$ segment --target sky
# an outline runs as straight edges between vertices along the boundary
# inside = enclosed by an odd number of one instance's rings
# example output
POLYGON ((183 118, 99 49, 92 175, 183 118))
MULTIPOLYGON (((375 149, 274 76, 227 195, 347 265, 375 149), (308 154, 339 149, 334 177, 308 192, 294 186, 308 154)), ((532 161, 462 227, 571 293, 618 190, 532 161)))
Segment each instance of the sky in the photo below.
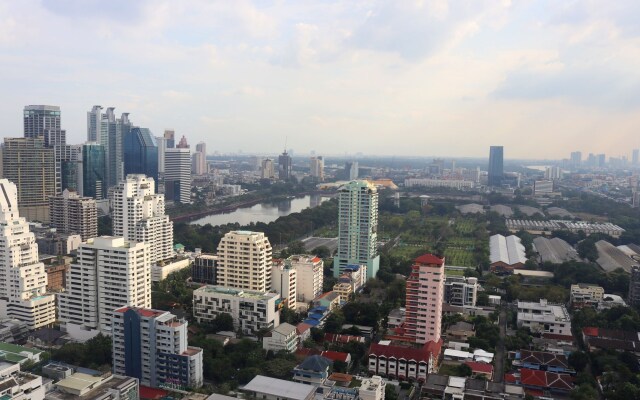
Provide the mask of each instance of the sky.
POLYGON ((192 144, 205 140, 208 152, 276 154, 286 146, 299 154, 342 155, 360 153, 370 155, 488 157, 489 145, 504 145, 506 158, 566 159, 572 150, 630 157, 631 149, 639 146, 640 108, 640 4, 637 0, 595 1, 463 0, 403 1, 324 1, 86 0, 0 0, 0 133, 5 137, 22 136, 22 108, 28 104, 60 105, 69 143, 86 141, 86 113, 93 105, 114 106, 117 113, 128 112, 133 124, 151 129, 157 136, 170 127, 192 144))

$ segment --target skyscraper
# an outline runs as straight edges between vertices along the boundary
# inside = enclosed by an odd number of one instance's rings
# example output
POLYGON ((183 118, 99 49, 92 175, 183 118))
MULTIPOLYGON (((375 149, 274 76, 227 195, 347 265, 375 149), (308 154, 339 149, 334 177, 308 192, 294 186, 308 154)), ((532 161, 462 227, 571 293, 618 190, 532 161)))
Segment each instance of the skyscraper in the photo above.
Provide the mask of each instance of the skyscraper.
POLYGON ((633 149, 632 154, 632 165, 636 165, 637 166, 640 160, 640 149, 633 149))
POLYGON ((376 187, 368 181, 360 180, 350 182, 340 188, 338 192, 339 207, 338 234, 338 247, 333 266, 334 277, 339 277, 343 269, 349 265, 367 265, 367 278, 375 277, 379 268, 379 256, 377 252, 378 199, 378 195, 376 187))
POLYGON ((123 113, 120 118, 116 118, 114 107, 107 107, 105 114, 101 113, 102 106, 95 106, 87 114, 87 138, 91 141, 104 145, 105 159, 105 187, 108 188, 113 186, 124 177, 123 147, 124 137, 129 133, 132 128, 128 113, 123 113))
POLYGON ((51 226, 59 232, 63 233, 80 234, 82 241, 86 241, 97 236, 97 209, 95 199, 88 197, 80 197, 77 192, 65 189, 61 195, 49 197, 51 226))
POLYGON ((441 335, 441 327, 442 305, 444 297, 445 271, 445 260, 431 254, 425 254, 415 259, 412 269, 406 284, 406 311, 404 327, 404 336, 417 342, 423 344, 430 341, 439 342, 441 335))
POLYGON ((287 180, 291 177, 292 165, 292 159, 289 155, 286 150, 278 157, 278 176, 280 180, 287 180))
POLYGON ((503 175, 503 146, 491 146, 490 149, 489 163, 488 174, 488 186, 493 187, 500 187, 502 183, 503 175))
POLYGON ((107 192, 106 181, 106 162, 105 147, 101 144, 93 142, 83 144, 82 149, 81 166, 78 168, 82 175, 78 178, 81 183, 79 191, 82 196, 91 197, 100 200, 105 198, 107 192))
POLYGON ((147 128, 134 127, 125 135, 123 148, 124 152, 124 170, 125 176, 132 174, 142 174, 154 179, 154 181, 158 181, 158 146, 155 138, 147 128))
POLYGON ((155 194, 155 182, 152 178, 141 175, 129 175, 110 191, 111 202, 113 209, 113 234, 131 241, 146 242, 150 247, 150 262, 153 263, 173 257, 173 223, 165 213, 165 207, 164 194, 155 194))
POLYGON ((168 387, 185 390, 202 386, 203 380, 203 349, 188 346, 187 338, 188 334, 186 321, 167 311, 130 307, 124 307, 116 310, 113 317, 112 349, 113 353, 113 373, 138 378, 142 385, 153 387, 168 387))
POLYGON ((24 137, 29 138, 35 138, 40 136, 44 136, 45 130, 57 131, 61 131, 61 115, 59 106, 39 105, 30 105, 24 107, 24 137))
POLYGON ((581 166, 582 160, 582 153, 579 151, 573 151, 575 152, 571 152, 570 159, 570 163, 573 168, 578 168, 581 166))
POLYGON ((268 239, 262 232, 240 231, 233 231, 226 234, 221 240, 217 249, 218 260, 217 269, 217 285, 228 287, 265 292, 271 289, 272 248, 268 239))
POLYGON ((34 234, 29 231, 29 226, 25 219, 20 216, 18 209, 18 191, 15 184, 6 179, 0 179, 0 190, 3 194, 0 198, 0 256, 3 261, 0 264, 0 275, 2 279, 0 286, 0 318, 15 318, 25 322, 30 330, 53 324, 56 319, 55 296, 46 293, 47 279, 44 264, 40 262, 34 234))
POLYGON ((206 143, 201 142, 196 145, 196 150, 193 154, 192 165, 192 171, 194 175, 205 175, 208 171, 206 157, 206 143))
POLYGON ((54 149, 45 146, 43 137, 28 137, 26 138, 5 138, 2 153, 2 164, 3 176, 12 182, 16 182, 19 209, 21 215, 29 221, 49 222, 49 197, 57 194, 56 179, 56 163, 54 149))
POLYGON ((167 148, 165 152, 165 165, 164 182, 166 199, 179 203, 186 204, 191 204, 191 157, 189 148, 167 148))
POLYGON ((101 143, 101 136, 102 106, 98 105, 94 105, 91 111, 87 112, 87 142, 96 142, 101 143))
POLYGON ((165 130, 163 135, 166 141, 166 148, 175 148, 175 134, 174 130, 165 130))
POLYGON ((324 179, 324 161, 322 156, 319 156, 315 157, 311 157, 310 162, 310 175, 318 179, 318 181, 323 181, 324 179))
POLYGON ((264 179, 271 179, 275 178, 275 174, 273 161, 274 160, 266 158, 268 159, 263 159, 261 165, 261 178, 264 179))

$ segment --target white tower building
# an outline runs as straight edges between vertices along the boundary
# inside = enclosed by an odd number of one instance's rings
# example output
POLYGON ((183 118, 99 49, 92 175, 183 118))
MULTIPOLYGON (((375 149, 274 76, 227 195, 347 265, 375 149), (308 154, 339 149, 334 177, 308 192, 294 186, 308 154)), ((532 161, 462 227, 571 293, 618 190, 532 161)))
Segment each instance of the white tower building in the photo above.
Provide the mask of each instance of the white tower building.
POLYGON ((168 199, 178 203, 187 204, 191 204, 191 157, 189 148, 167 148, 165 151, 164 175, 165 183, 165 193, 168 199))
POLYGON ((226 234, 221 240, 217 249, 218 260, 217 275, 217 284, 221 286, 265 292, 271 289, 272 248, 267 237, 262 232, 240 231, 233 231, 226 234))

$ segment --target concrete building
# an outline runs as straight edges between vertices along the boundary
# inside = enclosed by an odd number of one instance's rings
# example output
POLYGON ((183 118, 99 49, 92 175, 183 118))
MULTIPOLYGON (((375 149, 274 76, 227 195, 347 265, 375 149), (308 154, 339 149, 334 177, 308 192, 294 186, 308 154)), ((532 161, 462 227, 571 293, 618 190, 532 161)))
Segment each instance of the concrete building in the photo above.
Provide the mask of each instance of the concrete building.
POLYGON ((600 286, 592 284, 587 284, 579 283, 577 284, 572 284, 570 288, 570 301, 572 306, 579 308, 585 306, 589 306, 596 307, 603 299, 605 293, 603 288, 600 286))
POLYGON ((137 378, 142 385, 153 387, 165 387, 183 390, 199 388, 203 383, 203 349, 188 346, 188 340, 187 322, 166 311, 131 307, 123 307, 113 312, 112 327, 112 333, 113 373, 137 378))
POLYGON ((525 249, 521 242, 520 238, 514 235, 506 237, 499 234, 497 234, 490 237, 490 267, 493 272, 510 273, 515 269, 519 269, 523 267, 526 261, 525 249))
POLYGON ((36 236, 36 242, 38 246, 39 254, 43 254, 56 256, 69 254, 77 249, 82 242, 81 236, 77 234, 56 233, 53 229, 43 232, 39 232, 34 229, 34 232, 36 236))
POLYGON ((65 189, 61 195, 57 196, 53 196, 49 198, 50 217, 50 223, 53 228, 56 228, 57 232, 75 234, 79 234, 83 242, 97 236, 98 231, 97 226, 97 211, 95 199, 88 197, 80 197, 77 192, 65 189))
POLYGON ((0 364, 0 399, 15 400, 42 400, 50 398, 46 397, 45 388, 42 377, 28 372, 21 371, 21 364, 2 361, 0 364))
POLYGON ((546 299, 540 299, 540 302, 527 302, 517 301, 517 323, 518 327, 525 327, 531 329, 532 332, 547 333, 565 336, 572 336, 570 315, 564 305, 559 305, 549 304, 546 299))
POLYGON ((167 199, 182 204, 191 204, 191 157, 189 148, 167 148, 165 152, 164 172, 165 194, 167 199))
POLYGON ((438 187, 453 188, 458 190, 471 189, 475 187, 475 182, 470 180, 452 179, 442 179, 420 178, 407 178, 404 182, 405 187, 431 187, 429 188, 438 187))
POLYGON ((280 296, 276 293, 270 293, 219 286, 203 286, 193 292, 193 315, 199 323, 213 321, 220 313, 228 313, 233 319, 235 329, 239 329, 245 334, 253 334, 263 329, 272 329, 280 325, 280 318, 279 305, 281 301, 280 296))
POLYGON ((17 202, 20 215, 28 221, 49 222, 49 197, 58 194, 58 178, 56 174, 56 162, 54 149, 46 146, 43 137, 35 137, 31 138, 5 138, 2 150, 2 177, 14 182, 17 188, 17 202))
POLYGON ((192 173, 195 175, 204 175, 208 173, 208 167, 206 159, 206 142, 201 142, 196 145, 196 150, 193 154, 192 159, 192 173))
POLYGON ((98 143, 104 147, 105 161, 105 189, 114 186, 124 177, 124 150, 123 145, 125 136, 127 136, 132 128, 128 113, 122 113, 120 118, 115 117, 115 107, 108 107, 104 114, 101 106, 95 106, 87 113, 87 136, 89 141, 98 143))
POLYGON ((241 390, 246 393, 248 399, 279 400, 313 400, 316 391, 316 387, 299 383, 258 375, 246 385, 241 390))
POLYGON ((500 187, 502 184, 503 174, 504 176, 503 165, 504 151, 503 146, 490 146, 490 150, 488 172, 488 186, 493 187, 500 187))
POLYGON ((297 283, 296 288, 297 302, 306 303, 310 302, 318 296, 322 294, 324 272, 324 264, 322 259, 318 257, 307 255, 292 255, 287 260, 296 271, 296 279, 297 283))
POLYGON ((423 344, 430 342, 439 342, 441 335, 442 305, 444 298, 445 270, 445 260, 430 254, 426 254, 415 259, 412 269, 406 283, 406 305, 405 322, 403 326, 404 336, 410 340, 423 344))
POLYGON ((296 350, 298 343, 298 337, 296 331, 296 327, 287 323, 282 323, 264 336, 263 341, 263 349, 270 351, 277 352, 283 350, 290 353, 294 352, 296 350))
POLYGON ((378 192, 374 185, 364 180, 350 182, 338 189, 339 209, 338 229, 339 233, 337 254, 334 259, 333 269, 334 277, 339 277, 345 267, 349 265, 367 265, 367 278, 376 277, 379 267, 379 256, 377 252, 378 200, 378 192))
POLYGON ((302 362, 293 369, 293 381, 309 385, 318 386, 322 386, 329 375, 329 370, 332 364, 332 362, 328 359, 319 355, 311 355, 303 360, 302 362))
POLYGON ((449 304, 456 306, 467 307, 475 307, 477 300, 477 294, 479 286, 477 277, 470 277, 448 276, 446 278, 444 290, 444 301, 449 304))
POLYGON ((192 282, 213 285, 217 285, 217 272, 218 256, 213 254, 205 254, 203 253, 196 256, 192 265, 192 282))
POLYGON ((353 287, 348 283, 338 283, 333 286, 332 291, 340 296, 340 302, 348 302, 350 299, 351 294, 353 294, 353 287))
POLYGON ((0 198, 0 256, 2 260, 0 264, 0 275, 2 279, 0 286, 0 318, 14 318, 27 323, 29 329, 36 329, 54 323, 56 318, 55 312, 55 296, 46 292, 47 278, 44 265, 39 259, 35 236, 30 230, 25 218, 21 217, 18 210, 18 195, 16 185, 5 179, 0 179, 0 188, 3 194, 0 198))
POLYGON ((385 396, 386 381, 380 376, 375 375, 368 378, 363 379, 358 392, 360 400, 383 400, 385 396))
POLYGON ((186 269, 191 267, 191 259, 183 255, 179 255, 175 257, 167 260, 161 260, 156 263, 152 264, 151 269, 151 282, 159 282, 167 278, 171 273, 186 269))
POLYGON ((263 159, 261 163, 261 178, 264 179, 274 179, 275 177, 275 169, 274 164, 272 159, 263 159))
POLYGON ((281 180, 287 180, 291 177, 292 167, 292 159, 290 155, 289 155, 286 150, 278 157, 278 178, 281 180))
POLYGON ((271 285, 271 290, 279 293, 287 307, 293 310, 296 310, 297 295, 297 271, 285 260, 279 260, 278 262, 274 262, 272 266, 271 285))
POLYGON ((81 372, 76 372, 65 377, 54 384, 54 389, 46 393, 46 400, 116 400, 137 399, 139 395, 139 381, 134 378, 111 375, 113 374, 98 375, 81 372))
POLYGON ((165 203, 164 195, 155 193, 155 179, 142 175, 128 175, 124 180, 110 190, 110 198, 112 210, 113 226, 113 236, 123 237, 127 241, 146 242, 149 246, 149 255, 151 263, 156 263, 161 260, 166 260, 174 256, 173 245, 173 223, 165 213, 165 203))
POLYGON ((372 343, 368 352, 368 370, 370 374, 380 375, 392 378, 422 382, 426 381, 428 375, 433 373, 437 370, 438 360, 441 350, 441 342, 430 342, 419 348, 398 346, 382 343, 372 343))
POLYGON ((149 245, 141 242, 130 242, 121 237, 100 236, 89 240, 78 248, 76 263, 72 264, 66 278, 67 290, 58 295, 59 319, 64 330, 77 340, 86 340, 101 332, 105 334, 111 334, 111 322, 114 310, 125 306, 147 308, 151 308, 151 282, 149 245))
POLYGON ((310 162, 310 175, 315 178, 319 181, 324 181, 324 160, 322 156, 318 156, 316 157, 311 157, 310 162))
POLYGON ((547 195, 553 193, 554 185, 553 186, 553 181, 549 180, 535 180, 534 183, 533 188, 533 192, 534 196, 545 195, 547 195))
POLYGON ((272 247, 268 239, 262 232, 240 231, 231 231, 222 238, 217 248, 218 263, 217 272, 217 285, 264 292, 271 290, 272 247))

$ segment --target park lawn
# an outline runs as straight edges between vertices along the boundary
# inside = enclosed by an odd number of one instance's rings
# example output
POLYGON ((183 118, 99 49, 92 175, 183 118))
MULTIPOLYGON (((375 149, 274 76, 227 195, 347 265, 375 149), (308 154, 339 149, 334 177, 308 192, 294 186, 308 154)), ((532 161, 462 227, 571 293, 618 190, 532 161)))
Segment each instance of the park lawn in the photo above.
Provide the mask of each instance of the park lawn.
POLYGON ((474 220, 470 219, 460 218, 455 221, 454 228, 458 234, 465 235, 471 235, 476 228, 477 224, 474 220))
POLYGON ((416 253, 418 255, 430 252, 429 247, 425 245, 418 246, 412 245, 397 245, 390 251, 390 255, 395 257, 402 258, 411 258, 416 257, 416 253))
POLYGON ((447 266, 448 265, 466 267, 474 267, 474 259, 473 252, 464 249, 447 247, 444 252, 447 266))

